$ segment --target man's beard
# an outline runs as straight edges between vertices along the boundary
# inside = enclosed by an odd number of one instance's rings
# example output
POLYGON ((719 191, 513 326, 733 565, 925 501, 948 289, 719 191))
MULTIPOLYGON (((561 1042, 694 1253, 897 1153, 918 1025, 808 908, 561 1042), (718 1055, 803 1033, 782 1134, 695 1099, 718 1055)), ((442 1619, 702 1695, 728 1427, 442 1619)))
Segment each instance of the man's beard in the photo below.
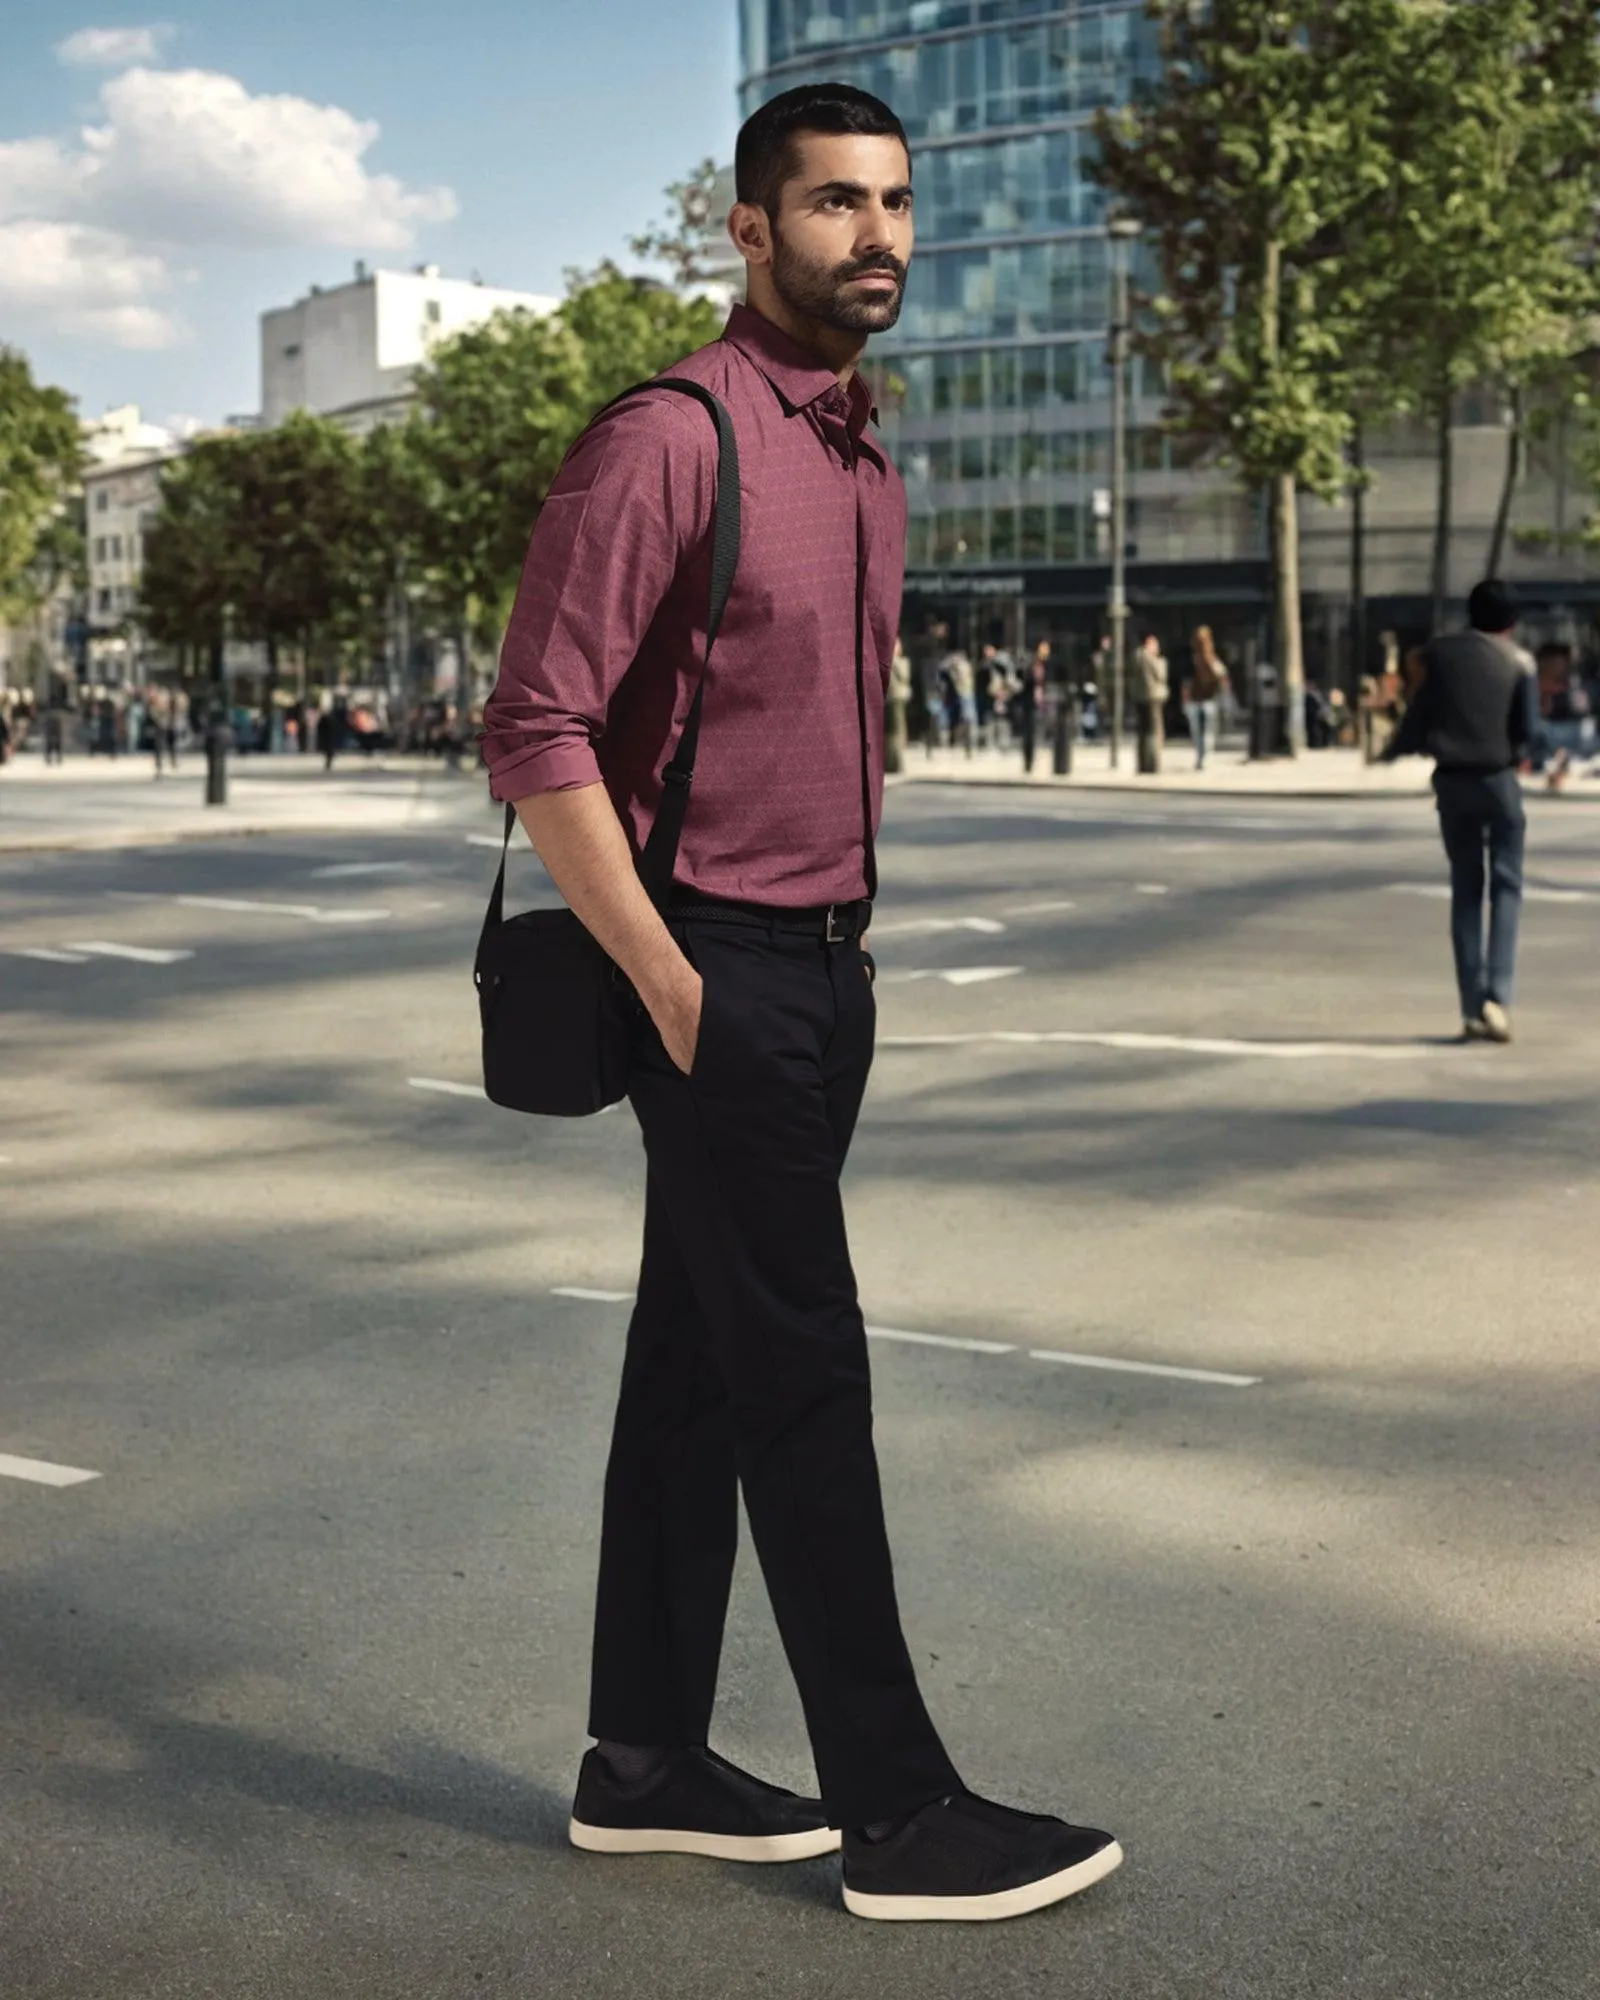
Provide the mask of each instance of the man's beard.
POLYGON ((903 305, 906 264, 886 252, 830 267, 807 262, 775 233, 771 281, 779 297, 797 314, 838 330, 866 334, 885 332, 897 323, 903 305), (873 272, 887 272, 897 280, 893 293, 851 296, 846 289, 850 282, 873 272))

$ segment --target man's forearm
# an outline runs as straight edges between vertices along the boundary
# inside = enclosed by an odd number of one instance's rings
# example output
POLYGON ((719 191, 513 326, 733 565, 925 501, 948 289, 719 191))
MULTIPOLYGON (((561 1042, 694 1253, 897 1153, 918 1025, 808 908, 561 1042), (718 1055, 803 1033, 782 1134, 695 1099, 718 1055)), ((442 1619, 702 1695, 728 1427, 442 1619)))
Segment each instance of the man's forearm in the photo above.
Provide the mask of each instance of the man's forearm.
POLYGON ((630 980, 660 1030, 669 1052, 685 1071, 692 1061, 700 1007, 700 980, 667 929, 640 882, 626 836, 603 783, 539 794, 517 801, 517 815, 561 895, 590 933, 630 980))

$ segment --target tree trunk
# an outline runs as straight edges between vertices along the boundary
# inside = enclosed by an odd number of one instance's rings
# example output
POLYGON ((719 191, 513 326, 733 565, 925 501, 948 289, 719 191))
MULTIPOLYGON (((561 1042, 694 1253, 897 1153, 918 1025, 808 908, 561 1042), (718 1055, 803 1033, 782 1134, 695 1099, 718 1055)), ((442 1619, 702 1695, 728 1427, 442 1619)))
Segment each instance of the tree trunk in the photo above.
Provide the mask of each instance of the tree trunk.
POLYGON ((1305 748, 1305 713, 1297 497, 1297 483, 1292 473, 1280 473, 1272 481, 1275 624, 1274 639, 1285 718, 1288 755, 1298 756, 1305 748))
POLYGON ((1491 537, 1485 574, 1489 577, 1499 577, 1504 555, 1512 506, 1521 474, 1524 451, 1524 396, 1520 385, 1511 389, 1507 412, 1506 462, 1500 498, 1491 537))
POLYGON ((277 635, 269 631, 266 640, 267 667, 262 704, 262 752, 271 752, 273 721, 275 710, 275 696, 280 677, 279 662, 279 643, 277 635))
POLYGON ((1351 485, 1350 595, 1351 601, 1349 639, 1350 682, 1348 691, 1354 706, 1367 661, 1366 585, 1365 580, 1366 485, 1363 429, 1358 418, 1352 431, 1350 462, 1353 475, 1351 485))
POLYGON ((1450 548, 1452 527, 1453 473, 1452 396, 1445 390, 1439 404, 1437 426, 1437 459, 1438 471, 1435 532, 1432 571, 1431 633, 1437 635, 1443 630, 1448 606, 1450 548))

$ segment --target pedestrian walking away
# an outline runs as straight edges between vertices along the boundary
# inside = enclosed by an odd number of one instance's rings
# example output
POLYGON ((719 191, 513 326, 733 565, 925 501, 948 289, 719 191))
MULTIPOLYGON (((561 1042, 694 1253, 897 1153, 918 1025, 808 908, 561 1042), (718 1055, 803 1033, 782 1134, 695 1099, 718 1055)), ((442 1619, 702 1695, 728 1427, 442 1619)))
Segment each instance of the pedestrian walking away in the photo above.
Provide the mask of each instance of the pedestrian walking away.
POLYGON ((730 232, 748 267, 748 303, 734 308, 722 336, 666 372, 709 389, 730 415, 740 459, 741 554, 702 695, 698 758, 670 896, 658 912, 636 871, 705 659, 718 433, 691 395, 649 388, 604 410, 570 452, 535 526, 483 731, 493 794, 512 803, 559 890, 638 994, 628 1094, 642 1132, 647 1170, 642 1259, 605 1484, 588 1729, 569 1831, 575 1846, 606 1855, 674 1852, 765 1862, 842 1851, 844 1902, 858 1916, 888 1919, 1008 1917, 1064 1899, 1112 1872, 1123 1856, 1110 1834, 990 1803, 966 1789, 925 1707, 902 1630, 875 1457, 867 1347, 839 1183, 867 1080, 874 1035, 873 965, 863 945, 875 891, 884 701, 902 594, 906 501, 856 366, 870 334, 896 324, 913 240, 906 134, 887 105, 847 85, 790 90, 753 114, 738 138, 730 232), (708 1746, 740 1490, 810 1737, 822 1798, 806 1800, 735 1768, 708 1746))
POLYGON ((1182 696, 1195 753, 1195 770, 1203 770, 1208 752, 1216 743, 1221 702, 1229 690, 1229 678, 1226 667, 1217 653, 1211 629, 1203 624, 1193 633, 1191 669, 1183 684, 1182 696))
POLYGON ((1384 758, 1426 753, 1436 759, 1434 786, 1442 837, 1451 872, 1451 933, 1464 1039, 1507 1043, 1511 1038, 1511 1013, 1523 878, 1525 815, 1516 764, 1539 730, 1537 688, 1513 641, 1518 609, 1509 586, 1492 578, 1477 585, 1469 596, 1469 631, 1435 638, 1423 652, 1422 676, 1384 758), (1487 941, 1484 905, 1488 889, 1487 941))

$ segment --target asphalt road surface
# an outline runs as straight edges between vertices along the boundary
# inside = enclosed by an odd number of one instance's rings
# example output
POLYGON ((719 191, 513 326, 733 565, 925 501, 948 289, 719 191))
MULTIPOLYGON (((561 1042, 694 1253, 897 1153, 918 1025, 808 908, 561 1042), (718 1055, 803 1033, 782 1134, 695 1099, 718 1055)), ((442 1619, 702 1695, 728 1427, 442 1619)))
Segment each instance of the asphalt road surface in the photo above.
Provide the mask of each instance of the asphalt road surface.
MULTIPOLYGON (((882 856, 880 1059, 848 1182, 905 1616, 932 1706, 975 1789, 1114 1828, 1128 1864, 1082 1900, 1010 1925, 868 1926, 841 1912, 835 1863, 769 1869, 577 1856, 562 1839, 582 1728, 599 1487, 636 1247, 642 1162, 627 1111, 568 1126, 498 1113, 478 1097, 470 953, 491 868, 490 817, 465 779, 458 808, 425 831, 255 839, 0 861, 0 1990, 8 2000, 286 2000, 286 1996, 967 2000, 1076 1995, 1088 2000, 1586 2000, 1600 1989, 1598 1436, 1600 812, 1574 800, 1535 804, 1517 1043, 1457 1047, 1438 852, 1426 805, 1097 799, 906 787, 892 795, 882 856)), ((781 1781, 808 1780, 804 1733, 753 1566, 743 1561, 726 1654, 718 1747, 781 1781)))

